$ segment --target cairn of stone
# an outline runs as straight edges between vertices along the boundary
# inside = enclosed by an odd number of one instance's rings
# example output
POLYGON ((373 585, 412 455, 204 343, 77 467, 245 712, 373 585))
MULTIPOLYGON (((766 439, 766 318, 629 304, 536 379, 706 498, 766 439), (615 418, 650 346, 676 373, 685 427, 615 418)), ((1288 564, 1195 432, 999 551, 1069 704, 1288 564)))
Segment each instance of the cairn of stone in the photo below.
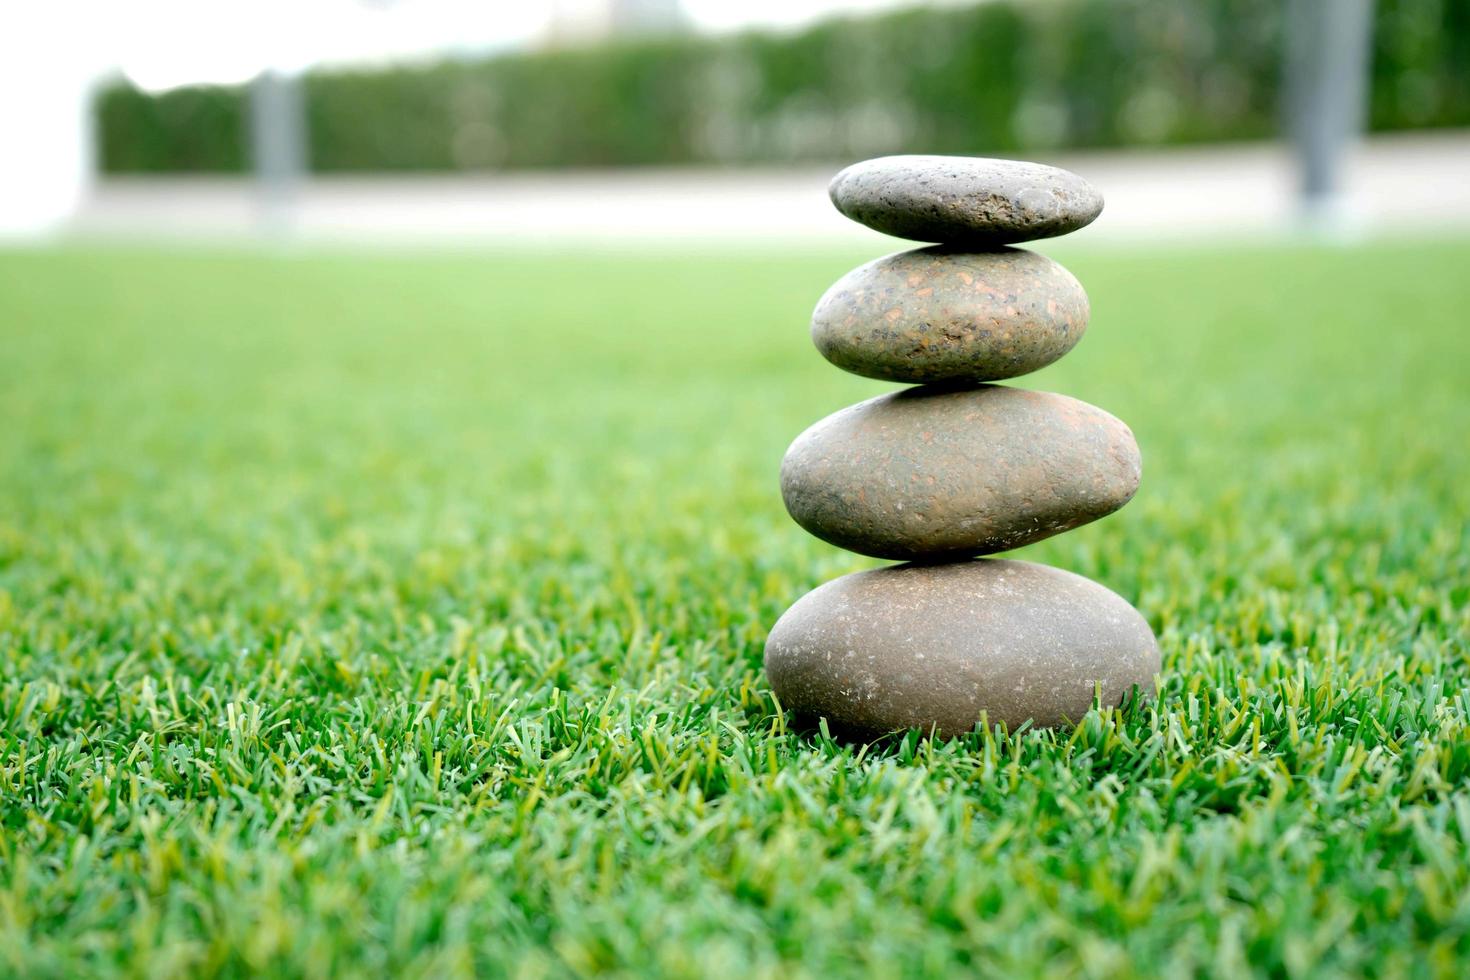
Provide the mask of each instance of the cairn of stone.
POLYGON ((1160 666, 1159 646, 1143 617, 1118 595, 1080 575, 1025 561, 979 558, 1046 538, 1112 513, 1133 497, 1140 479, 1140 452, 1127 425, 1096 407, 1066 396, 994 384, 1038 369, 1065 355, 1082 337, 1090 313, 1086 293, 1069 271, 1041 254, 1009 246, 1075 231, 1093 221, 1104 205, 1100 194, 1077 174, 1037 164, 974 158, 902 155, 865 161, 839 173, 829 192, 839 212, 881 232, 934 245, 883 257, 849 272, 823 295, 813 315, 812 336, 819 351, 838 367, 866 377, 918 385, 847 407, 798 436, 782 460, 781 483, 785 506, 799 525, 825 541, 861 554, 906 562, 829 581, 796 602, 773 627, 764 652, 767 676, 783 706, 859 734, 918 728, 946 737, 973 730, 977 724, 1046 727, 1075 722, 1100 698, 1105 707, 1151 692, 1160 666))

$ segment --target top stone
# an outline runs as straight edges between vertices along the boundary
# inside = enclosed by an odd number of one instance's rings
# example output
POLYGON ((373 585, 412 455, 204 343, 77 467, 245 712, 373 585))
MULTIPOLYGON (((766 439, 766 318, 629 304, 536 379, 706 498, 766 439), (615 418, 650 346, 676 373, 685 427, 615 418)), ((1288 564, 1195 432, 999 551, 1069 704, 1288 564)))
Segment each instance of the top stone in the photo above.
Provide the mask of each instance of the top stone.
POLYGON ((1063 235, 1088 225, 1104 207, 1101 194, 1085 180, 1069 171, 1035 163, 972 157, 925 155, 903 155, 876 158, 852 165, 836 175, 829 187, 829 197, 841 214, 881 232, 916 241, 985 248, 1063 235))

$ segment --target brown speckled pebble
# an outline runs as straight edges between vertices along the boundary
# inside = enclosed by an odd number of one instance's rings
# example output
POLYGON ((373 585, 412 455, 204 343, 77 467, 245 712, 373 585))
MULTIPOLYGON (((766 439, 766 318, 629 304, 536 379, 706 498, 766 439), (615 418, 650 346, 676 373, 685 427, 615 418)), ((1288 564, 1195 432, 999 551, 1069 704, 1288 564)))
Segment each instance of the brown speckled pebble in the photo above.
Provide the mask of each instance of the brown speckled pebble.
POLYGON ((939 246, 889 255, 851 271, 831 287, 817 305, 812 321, 812 338, 820 353, 836 366, 867 378, 920 383, 954 380, 986 381, 1010 378, 1034 371, 1064 356, 1083 336, 1089 313, 1085 290, 1066 269, 1043 255, 1018 249, 970 253, 939 246))
POLYGON ((880 396, 836 412, 796 437, 781 466, 781 487, 787 510, 802 527, 823 540, 861 554, 903 560, 960 558, 1017 548, 1094 520, 1121 508, 1138 489, 1141 461, 1135 439, 1126 425, 1101 409, 1062 395, 985 384, 960 388, 920 387, 880 396))
POLYGON ((913 240, 975 247, 1017 243, 1067 234, 1092 222, 1103 209, 1103 197, 1091 184, 1070 171, 1034 163, 960 156, 905 155, 875 158, 855 164, 838 173, 829 186, 829 196, 839 212, 880 232, 913 240))
POLYGON ((1123 599, 1097 583, 1069 572, 1027 562, 990 559, 933 566, 898 566, 851 574, 824 584, 795 603, 773 627, 765 647, 765 667, 770 684, 784 706, 807 718, 825 717, 833 726, 873 734, 918 727, 947 738, 973 730, 984 711, 988 725, 1004 722, 1011 731, 1029 720, 1038 728, 1076 722, 1091 708, 1097 690, 1105 707, 1118 706, 1136 684, 1142 696, 1152 697, 1161 654, 1146 620, 1123 599))

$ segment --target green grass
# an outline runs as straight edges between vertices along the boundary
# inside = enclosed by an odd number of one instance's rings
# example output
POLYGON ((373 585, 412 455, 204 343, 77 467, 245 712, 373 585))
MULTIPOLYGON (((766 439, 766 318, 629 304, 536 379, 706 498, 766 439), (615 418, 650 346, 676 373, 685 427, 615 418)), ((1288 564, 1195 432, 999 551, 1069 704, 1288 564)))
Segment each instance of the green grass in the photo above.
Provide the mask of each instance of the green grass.
POLYGON ((814 419, 886 387, 830 369, 808 345, 805 317, 822 289, 865 255, 282 255, 93 251, 0 254, 0 973, 33 977, 116 973, 152 977, 209 973, 556 976, 604 971, 722 976, 968 973, 1105 977, 1140 973, 1457 975, 1470 955, 1470 367, 1470 243, 1328 249, 1061 251, 1094 298, 1094 325, 1071 357, 1022 382, 1092 400, 1132 424, 1146 457, 1142 491, 1120 514, 1019 553, 1097 578, 1138 605, 1160 634, 1165 665, 1159 701, 1130 715, 1094 712, 1073 733, 983 733, 942 745, 900 735, 863 748, 788 729, 760 672, 764 633, 786 605, 825 579, 873 564, 810 539, 784 516, 774 476, 786 443, 814 419))

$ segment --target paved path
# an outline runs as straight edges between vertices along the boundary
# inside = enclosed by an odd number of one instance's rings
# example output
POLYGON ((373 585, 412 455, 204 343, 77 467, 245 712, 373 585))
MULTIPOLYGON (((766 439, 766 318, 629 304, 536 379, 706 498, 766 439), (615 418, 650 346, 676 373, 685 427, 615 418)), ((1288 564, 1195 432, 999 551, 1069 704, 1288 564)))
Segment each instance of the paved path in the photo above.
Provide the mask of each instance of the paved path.
MULTIPOLYGON (((322 177, 310 180, 298 197, 289 223, 300 238, 313 241, 462 243, 664 242, 676 245, 716 242, 812 244, 891 242, 838 216, 826 202, 825 185, 839 165, 793 169, 657 169, 477 176, 322 177)), ((1232 238, 1290 233, 1295 228, 1292 167, 1283 147, 1260 145, 1059 155, 1051 161, 1078 171, 1104 189, 1108 207, 1089 233, 1089 239, 1232 238)), ((1377 138, 1360 146, 1351 160, 1349 200, 1331 224, 1341 233, 1470 231, 1470 131, 1377 138)), ((101 182, 73 226, 76 234, 112 238, 248 239, 268 231, 250 181, 203 178, 114 178, 101 182)))

